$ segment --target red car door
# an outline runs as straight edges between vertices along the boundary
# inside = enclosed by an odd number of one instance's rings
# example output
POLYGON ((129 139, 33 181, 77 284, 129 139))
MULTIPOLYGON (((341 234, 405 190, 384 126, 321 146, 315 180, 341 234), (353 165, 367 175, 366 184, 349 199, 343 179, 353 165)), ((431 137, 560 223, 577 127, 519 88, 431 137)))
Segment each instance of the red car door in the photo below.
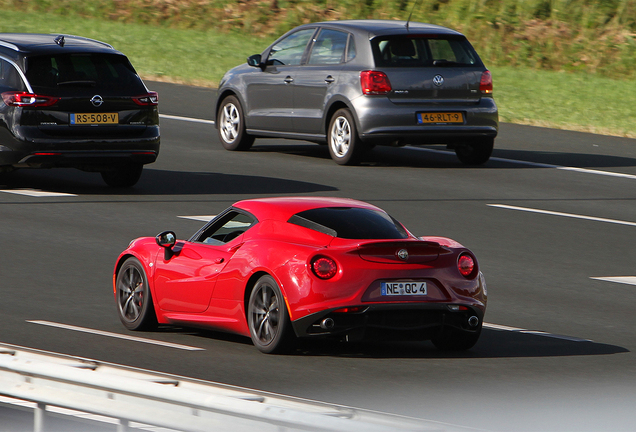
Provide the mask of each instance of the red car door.
POLYGON ((175 254, 167 261, 161 251, 156 263, 154 282, 157 305, 162 309, 168 311, 192 313, 201 313, 207 309, 219 274, 226 265, 232 254, 228 249, 227 245, 212 245, 200 243, 180 242, 174 247, 175 254))

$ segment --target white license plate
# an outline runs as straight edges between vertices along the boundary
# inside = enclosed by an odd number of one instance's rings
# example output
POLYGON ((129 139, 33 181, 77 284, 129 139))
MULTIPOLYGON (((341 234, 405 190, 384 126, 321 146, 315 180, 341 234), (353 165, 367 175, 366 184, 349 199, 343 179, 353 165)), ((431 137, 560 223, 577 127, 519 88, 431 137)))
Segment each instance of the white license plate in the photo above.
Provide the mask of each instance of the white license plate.
POLYGON ((392 282, 381 282, 381 296, 397 296, 420 295, 427 295, 427 286, 426 282, 398 281, 392 282))

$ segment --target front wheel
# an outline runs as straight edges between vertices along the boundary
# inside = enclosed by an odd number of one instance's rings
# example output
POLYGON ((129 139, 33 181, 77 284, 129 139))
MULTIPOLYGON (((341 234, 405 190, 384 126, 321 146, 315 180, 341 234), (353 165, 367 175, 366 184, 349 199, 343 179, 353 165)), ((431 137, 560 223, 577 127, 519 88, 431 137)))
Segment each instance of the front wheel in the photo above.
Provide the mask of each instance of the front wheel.
POLYGON ((232 151, 242 151, 250 149, 254 141, 254 137, 247 134, 246 131, 243 111, 239 100, 234 96, 227 96, 222 103, 217 118, 217 124, 218 132, 221 143, 225 149, 232 151))
POLYGON ((494 146, 494 138, 484 138, 486 139, 477 140, 469 143, 458 145, 455 149, 456 155, 461 162, 468 165, 480 165, 486 163, 489 159, 492 153, 494 146))
POLYGON ((143 169, 143 164, 139 163, 127 163, 101 172, 101 175, 104 181, 108 186, 118 188, 132 187, 137 183, 141 176, 143 169))
POLYGON ((284 298, 275 280, 270 275, 264 275, 257 281, 250 295, 248 306, 248 324, 252 341, 258 350, 264 353, 281 353, 290 347, 293 336, 293 332, 284 298))
POLYGON ((331 157, 337 164, 344 165, 358 165, 362 159, 364 149, 363 144, 359 139, 353 117, 349 109, 343 108, 336 111, 332 117, 329 125, 328 134, 328 144, 331 157))
POLYGON ((157 321, 146 274, 141 262, 136 257, 129 257, 122 265, 117 274, 115 286, 116 290, 115 294, 120 318, 125 327, 131 330, 144 330, 153 328, 157 326, 157 321))

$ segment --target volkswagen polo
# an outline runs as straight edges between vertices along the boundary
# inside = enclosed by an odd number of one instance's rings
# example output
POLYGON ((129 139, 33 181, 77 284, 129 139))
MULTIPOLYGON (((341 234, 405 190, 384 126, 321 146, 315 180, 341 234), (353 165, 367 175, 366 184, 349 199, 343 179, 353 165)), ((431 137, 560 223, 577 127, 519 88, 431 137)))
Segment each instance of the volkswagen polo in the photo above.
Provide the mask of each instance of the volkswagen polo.
POLYGON ((248 150, 256 138, 266 137, 301 139, 328 145, 332 159, 339 164, 347 165, 359 163, 365 150, 376 145, 408 145, 443 144, 454 150, 461 162, 468 164, 483 164, 490 158, 498 128, 498 111, 493 96, 493 86, 491 74, 463 34, 441 26, 412 22, 381 20, 350 20, 325 22, 302 25, 286 33, 261 53, 250 56, 245 64, 236 67, 227 72, 220 83, 216 108, 216 125, 222 145, 229 150, 248 150))

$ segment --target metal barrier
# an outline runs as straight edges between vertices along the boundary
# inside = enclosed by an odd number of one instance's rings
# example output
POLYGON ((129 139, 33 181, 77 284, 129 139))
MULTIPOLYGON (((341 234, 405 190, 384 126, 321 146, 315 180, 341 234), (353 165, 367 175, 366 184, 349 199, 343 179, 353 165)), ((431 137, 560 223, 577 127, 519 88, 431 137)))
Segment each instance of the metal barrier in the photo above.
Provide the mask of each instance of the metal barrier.
POLYGON ((58 407, 118 420, 117 432, 127 432, 132 422, 186 432, 229 431, 233 432, 306 431, 324 432, 337 431, 438 431, 451 432, 468 430, 454 426, 394 415, 289 397, 143 370, 86 359, 49 353, 0 343, 0 395, 36 403, 33 421, 34 432, 47 432, 47 409, 58 407))

